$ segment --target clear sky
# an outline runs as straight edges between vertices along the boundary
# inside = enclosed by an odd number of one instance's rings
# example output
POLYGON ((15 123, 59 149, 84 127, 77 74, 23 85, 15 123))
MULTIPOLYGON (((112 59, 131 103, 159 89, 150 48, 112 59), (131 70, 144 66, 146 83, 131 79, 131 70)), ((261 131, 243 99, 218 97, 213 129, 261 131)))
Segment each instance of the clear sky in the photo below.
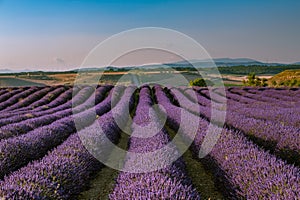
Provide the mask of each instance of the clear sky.
POLYGON ((0 68, 19 69, 65 69, 79 66, 89 51, 100 42, 113 34, 132 28, 149 26, 170 28, 184 33, 198 41, 209 52, 212 57, 245 57, 267 62, 282 62, 287 63, 300 61, 300 0, 194 0, 164 0, 139 0, 125 1, 107 0, 103 1, 83 0, 0 0, 0 68))

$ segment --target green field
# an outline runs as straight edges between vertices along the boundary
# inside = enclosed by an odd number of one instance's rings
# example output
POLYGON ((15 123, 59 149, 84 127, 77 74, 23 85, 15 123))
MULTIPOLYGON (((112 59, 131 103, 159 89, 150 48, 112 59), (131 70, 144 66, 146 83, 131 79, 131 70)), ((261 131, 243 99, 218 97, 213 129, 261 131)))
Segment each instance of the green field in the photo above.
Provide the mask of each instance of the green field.
MULTIPOLYGON (((37 72, 10 74, 0 74, 0 87, 13 86, 49 85, 73 85, 75 80, 83 84, 94 84, 98 83, 103 84, 122 84, 127 85, 131 84, 134 80, 140 83, 149 83, 153 82, 165 85, 187 85, 189 81, 201 77, 201 74, 207 75, 210 79, 214 79, 219 76, 214 69, 206 68, 201 69, 200 73, 194 69, 182 66, 180 67, 176 67, 172 70, 162 69, 156 69, 130 70, 123 68, 115 70, 110 70, 103 72, 103 69, 96 69, 77 72, 78 71, 54 72, 43 72, 41 71, 37 72)), ((277 86, 289 86, 283 83, 283 79, 287 80, 288 75, 287 73, 276 76, 275 75, 279 74, 286 70, 300 70, 300 65, 283 65, 281 66, 242 66, 222 67, 218 67, 218 71, 222 75, 222 79, 225 86, 243 86, 242 82, 249 73, 255 73, 258 77, 270 79, 269 84, 271 86, 276 86, 271 83, 278 82, 277 86)))

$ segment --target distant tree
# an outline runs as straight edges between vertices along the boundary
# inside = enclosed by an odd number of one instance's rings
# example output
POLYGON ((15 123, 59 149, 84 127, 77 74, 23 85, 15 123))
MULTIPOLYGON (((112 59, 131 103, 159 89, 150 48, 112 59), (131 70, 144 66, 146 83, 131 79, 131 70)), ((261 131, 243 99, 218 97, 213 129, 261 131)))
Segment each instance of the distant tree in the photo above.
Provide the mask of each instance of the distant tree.
POLYGON ((264 78, 262 80, 262 86, 264 87, 268 86, 268 82, 267 84, 268 79, 264 78))
POLYGON ((246 81, 247 85, 253 86, 257 84, 255 84, 255 80, 256 78, 255 73, 249 73, 249 75, 247 77, 248 81, 246 81))
POLYGON ((211 81, 203 79, 204 78, 197 78, 195 79, 190 81, 190 86, 196 86, 203 87, 212 86, 213 84, 211 81))
POLYGON ((274 86, 278 85, 276 84, 278 83, 274 80, 272 80, 271 84, 274 86))
POLYGON ((243 85, 247 85, 246 80, 244 78, 242 81, 243 85))
POLYGON ((254 80, 255 86, 262 86, 262 80, 258 77, 254 77, 254 80))
POLYGON ((292 80, 286 80, 284 84, 286 86, 290 86, 292 82, 290 81, 292 80))
POLYGON ((247 86, 260 86, 265 87, 269 84, 267 84, 267 79, 264 78, 262 79, 256 76, 255 73, 249 73, 247 77, 247 80, 243 80, 243 84, 247 86))
POLYGON ((279 86, 284 86, 285 85, 284 81, 281 81, 279 84, 279 86))
POLYGON ((297 80, 295 79, 293 79, 290 86, 293 86, 291 87, 296 86, 297 86, 297 80))

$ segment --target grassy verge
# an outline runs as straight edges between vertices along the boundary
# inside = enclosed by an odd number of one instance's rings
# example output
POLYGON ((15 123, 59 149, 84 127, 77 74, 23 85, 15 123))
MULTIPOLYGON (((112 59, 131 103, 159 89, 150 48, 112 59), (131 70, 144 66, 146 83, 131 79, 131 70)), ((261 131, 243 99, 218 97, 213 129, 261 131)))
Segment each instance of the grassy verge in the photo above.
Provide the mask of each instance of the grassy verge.
MULTIPOLYGON (((218 200, 226 199, 223 195, 219 190, 214 181, 214 176, 211 171, 210 171, 200 162, 195 158, 191 151, 186 151, 182 156, 186 164, 186 170, 188 174, 189 178, 191 178, 193 184, 196 189, 200 194, 202 199, 213 200, 211 199, 218 200)), ((176 134, 173 130, 166 126, 165 127, 172 139, 175 136, 176 134)))

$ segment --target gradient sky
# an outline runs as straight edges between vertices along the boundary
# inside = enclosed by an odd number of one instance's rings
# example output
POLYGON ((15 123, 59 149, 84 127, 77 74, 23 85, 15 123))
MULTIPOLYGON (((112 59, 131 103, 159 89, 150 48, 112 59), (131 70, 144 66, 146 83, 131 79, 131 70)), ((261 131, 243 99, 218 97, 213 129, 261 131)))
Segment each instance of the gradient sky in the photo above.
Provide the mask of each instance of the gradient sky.
POLYGON ((198 41, 209 53, 213 57, 229 57, 233 58, 242 57, 251 58, 266 62, 282 62, 287 63, 300 61, 300 0, 294 0, 214 0, 200 1, 155 0, 111 1, 73 0, 0 0, 0 69, 6 68, 11 69, 49 69, 54 70, 75 68, 81 64, 87 53, 100 42, 112 35, 133 28, 149 26, 170 28, 184 33, 198 41))

